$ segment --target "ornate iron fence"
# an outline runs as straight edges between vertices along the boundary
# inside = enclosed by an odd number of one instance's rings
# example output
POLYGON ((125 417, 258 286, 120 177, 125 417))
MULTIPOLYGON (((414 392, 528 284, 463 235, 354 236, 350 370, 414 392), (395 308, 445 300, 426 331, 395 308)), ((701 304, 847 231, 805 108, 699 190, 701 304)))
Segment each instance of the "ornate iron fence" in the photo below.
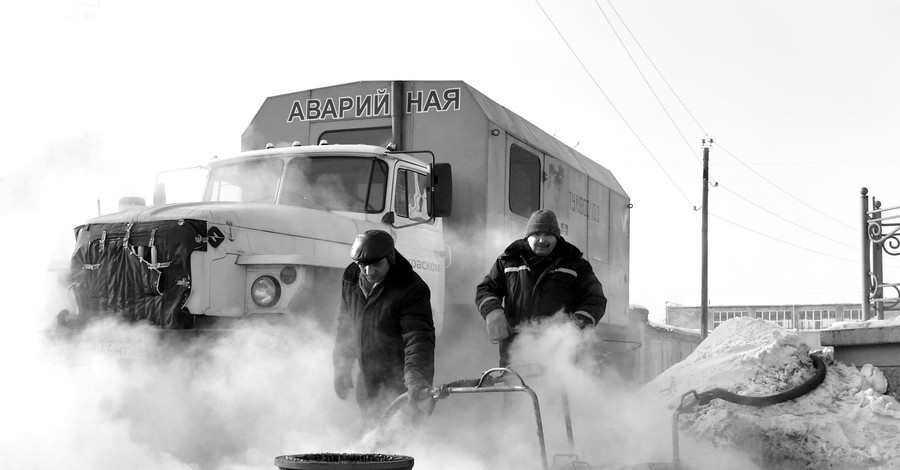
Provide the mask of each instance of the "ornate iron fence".
POLYGON ((862 217, 862 261, 863 301, 864 319, 875 317, 880 320, 884 318, 884 311, 898 309, 900 302, 900 283, 884 282, 883 255, 900 256, 900 206, 881 208, 881 202, 872 197, 870 206, 868 191, 864 186, 861 191, 862 217))

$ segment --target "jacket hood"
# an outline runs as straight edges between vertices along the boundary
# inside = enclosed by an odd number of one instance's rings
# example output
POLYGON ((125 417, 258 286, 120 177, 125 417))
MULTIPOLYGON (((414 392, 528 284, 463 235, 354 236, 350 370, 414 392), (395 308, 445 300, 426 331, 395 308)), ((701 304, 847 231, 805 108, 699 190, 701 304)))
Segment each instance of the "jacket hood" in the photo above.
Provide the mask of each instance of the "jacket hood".
MULTIPOLYGON (((583 256, 583 253, 576 247, 568 242, 560 236, 554 249, 553 254, 564 258, 578 258, 583 256)), ((526 239, 522 238, 514 241, 507 247, 501 257, 513 257, 526 256, 530 254, 531 250, 526 239)))

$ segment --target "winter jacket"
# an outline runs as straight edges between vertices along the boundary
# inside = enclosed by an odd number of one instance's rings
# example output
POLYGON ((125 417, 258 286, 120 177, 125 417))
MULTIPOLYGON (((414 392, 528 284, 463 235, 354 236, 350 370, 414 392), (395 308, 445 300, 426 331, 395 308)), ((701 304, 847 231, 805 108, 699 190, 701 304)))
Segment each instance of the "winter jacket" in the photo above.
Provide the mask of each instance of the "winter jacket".
MULTIPOLYGON (((532 253, 525 239, 515 240, 498 258, 485 278, 476 288, 475 304, 483 318, 496 309, 503 308, 508 322, 513 331, 520 325, 528 321, 553 315, 561 311, 569 313, 582 312, 589 314, 595 326, 604 314, 607 302, 600 282, 578 248, 559 237, 554 251, 549 255, 553 259, 536 280, 526 260, 532 253)), ((501 341, 501 357, 506 352, 515 335, 501 341)))
POLYGON ((336 374, 349 374, 355 361, 359 360, 360 372, 356 385, 358 403, 364 404, 386 394, 390 400, 407 391, 407 385, 418 384, 431 386, 434 374, 434 358, 435 334, 428 286, 413 270, 407 259, 395 251, 395 260, 383 282, 377 285, 367 299, 359 286, 360 269, 354 262, 345 269, 342 285, 342 295, 333 360, 336 374))

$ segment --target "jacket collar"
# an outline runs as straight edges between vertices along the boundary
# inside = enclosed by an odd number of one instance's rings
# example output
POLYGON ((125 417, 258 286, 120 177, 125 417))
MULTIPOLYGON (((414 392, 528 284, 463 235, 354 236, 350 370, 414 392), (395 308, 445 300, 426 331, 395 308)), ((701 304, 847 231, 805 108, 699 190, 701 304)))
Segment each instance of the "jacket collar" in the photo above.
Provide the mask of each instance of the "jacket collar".
MULTIPOLYGON (((526 257, 532 253, 525 238, 513 241, 505 250, 500 258, 516 258, 524 256, 526 257)), ((561 236, 558 239, 557 244, 552 255, 561 258, 580 258, 583 254, 578 248, 568 242, 561 236)))
MULTIPOLYGON (((384 280, 380 285, 385 286, 401 285, 401 286, 410 284, 413 280, 414 276, 414 272, 411 265, 407 259, 395 250, 395 261, 384 280)), ((359 282, 360 270, 354 263, 350 269, 346 270, 343 281, 355 285, 359 282)))

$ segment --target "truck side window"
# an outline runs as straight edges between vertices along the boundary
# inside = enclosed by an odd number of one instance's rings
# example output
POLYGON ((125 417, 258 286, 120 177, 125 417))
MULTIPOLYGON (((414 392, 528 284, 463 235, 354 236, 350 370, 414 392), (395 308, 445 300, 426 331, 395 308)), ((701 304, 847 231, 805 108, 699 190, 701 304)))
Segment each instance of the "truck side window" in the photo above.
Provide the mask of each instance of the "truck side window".
POLYGON ((535 210, 539 209, 540 203, 541 168, 540 158, 536 155, 517 145, 513 144, 510 148, 509 163, 509 205, 512 212, 528 218, 535 210))
POLYGON ((428 186, 429 182, 428 176, 425 174, 405 169, 399 169, 395 194, 395 214, 400 217, 407 218, 415 222, 426 220, 429 218, 428 186))

